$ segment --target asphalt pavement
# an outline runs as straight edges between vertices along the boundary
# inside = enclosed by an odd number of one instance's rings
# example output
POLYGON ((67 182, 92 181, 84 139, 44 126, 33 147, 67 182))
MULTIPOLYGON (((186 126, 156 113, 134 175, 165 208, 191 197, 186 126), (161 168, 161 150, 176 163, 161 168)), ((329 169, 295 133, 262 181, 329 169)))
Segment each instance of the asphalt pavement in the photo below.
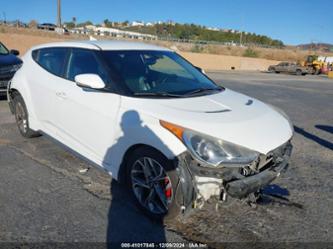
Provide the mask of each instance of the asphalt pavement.
POLYGON ((239 200, 230 204, 216 206, 214 202, 207 203, 202 209, 189 214, 186 218, 166 224, 155 223, 146 218, 133 204, 127 192, 105 172, 79 158, 50 139, 44 136, 32 139, 26 139, 20 136, 5 100, 0 100, 0 241, 15 242, 173 242, 196 241, 206 243, 213 247, 221 247, 220 242, 333 242, 333 100, 333 81, 319 76, 299 76, 253 72, 212 72, 208 75, 219 84, 279 107, 287 113, 294 124, 295 134, 293 141, 294 149, 289 170, 264 190, 266 195, 254 208, 239 200))

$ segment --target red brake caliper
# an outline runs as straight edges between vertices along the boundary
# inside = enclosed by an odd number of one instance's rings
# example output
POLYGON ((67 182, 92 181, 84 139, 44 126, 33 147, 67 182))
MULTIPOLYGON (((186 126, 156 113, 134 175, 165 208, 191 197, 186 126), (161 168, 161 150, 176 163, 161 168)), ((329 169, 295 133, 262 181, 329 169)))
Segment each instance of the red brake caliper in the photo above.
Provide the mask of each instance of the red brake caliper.
POLYGON ((167 199, 168 203, 172 202, 171 201, 172 195, 172 187, 171 182, 168 176, 166 176, 164 181, 165 187, 165 195, 167 199))

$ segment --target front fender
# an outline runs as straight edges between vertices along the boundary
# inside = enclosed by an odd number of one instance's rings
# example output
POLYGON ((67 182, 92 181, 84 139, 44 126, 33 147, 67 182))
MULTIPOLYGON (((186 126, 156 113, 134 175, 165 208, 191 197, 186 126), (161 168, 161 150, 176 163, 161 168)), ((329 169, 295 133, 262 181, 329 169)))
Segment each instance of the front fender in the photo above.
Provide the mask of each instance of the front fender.
POLYGON ((148 115, 140 114, 136 111, 132 110, 121 110, 120 113, 117 127, 119 127, 115 133, 115 138, 114 143, 107 151, 105 157, 104 164, 112 173, 113 177, 118 178, 118 172, 126 154, 129 149, 136 145, 147 145, 154 148, 162 153, 166 157, 169 159, 173 159, 185 151, 186 149, 182 142, 171 133, 160 125, 159 120, 148 115))
POLYGON ((23 63, 22 67, 16 72, 8 87, 8 95, 10 95, 11 96, 8 100, 10 104, 11 108, 13 108, 12 103, 12 92, 16 91, 21 95, 24 100, 27 109, 29 114, 29 125, 32 129, 36 130, 40 129, 37 126, 37 122, 34 105, 33 106, 32 98, 29 86, 27 85, 29 84, 27 78, 26 79, 27 72, 24 71, 28 70, 26 68, 26 64, 23 63))

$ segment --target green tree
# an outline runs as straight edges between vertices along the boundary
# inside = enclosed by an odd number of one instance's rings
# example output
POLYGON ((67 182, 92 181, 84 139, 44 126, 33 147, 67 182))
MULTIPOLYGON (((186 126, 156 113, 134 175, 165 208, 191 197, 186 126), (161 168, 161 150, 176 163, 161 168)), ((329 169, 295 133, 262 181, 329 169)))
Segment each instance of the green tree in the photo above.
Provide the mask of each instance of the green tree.
POLYGON ((106 27, 110 27, 108 28, 112 27, 112 22, 107 19, 106 18, 103 22, 105 26, 106 27))
POLYGON ((64 26, 69 29, 71 29, 75 28, 75 23, 73 22, 64 22, 64 26))
MULTIPOLYGON (((173 25, 172 23, 168 22, 166 23, 162 23, 156 24, 152 26, 146 27, 127 27, 126 29, 133 31, 145 33, 152 34, 164 37, 172 37, 178 39, 192 40, 199 41, 205 41, 225 43, 236 43, 240 41, 240 33, 225 32, 218 30, 209 30, 203 26, 198 25, 194 24, 181 24, 177 23, 173 25)), ((243 44, 248 45, 257 45, 279 47, 283 47, 284 45, 282 41, 278 40, 274 40, 267 36, 262 35, 258 35, 254 33, 250 33, 244 34, 243 32, 243 44)))
POLYGON ((94 24, 90 21, 85 21, 87 22, 79 23, 78 22, 77 27, 82 27, 90 25, 92 25, 94 24))

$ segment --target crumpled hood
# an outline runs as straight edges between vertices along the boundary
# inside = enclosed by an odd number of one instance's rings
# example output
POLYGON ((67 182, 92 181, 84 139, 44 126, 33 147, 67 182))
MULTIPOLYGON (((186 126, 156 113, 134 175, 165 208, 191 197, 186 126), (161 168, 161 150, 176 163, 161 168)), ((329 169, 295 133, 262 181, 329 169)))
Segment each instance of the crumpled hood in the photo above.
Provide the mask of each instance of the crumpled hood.
POLYGON ((201 97, 165 99, 132 98, 124 97, 122 103, 125 109, 134 109, 141 113, 178 125, 236 144, 240 145, 259 152, 265 154, 285 143, 291 138, 293 132, 287 119, 267 105, 256 99, 226 89, 220 93, 201 97))

